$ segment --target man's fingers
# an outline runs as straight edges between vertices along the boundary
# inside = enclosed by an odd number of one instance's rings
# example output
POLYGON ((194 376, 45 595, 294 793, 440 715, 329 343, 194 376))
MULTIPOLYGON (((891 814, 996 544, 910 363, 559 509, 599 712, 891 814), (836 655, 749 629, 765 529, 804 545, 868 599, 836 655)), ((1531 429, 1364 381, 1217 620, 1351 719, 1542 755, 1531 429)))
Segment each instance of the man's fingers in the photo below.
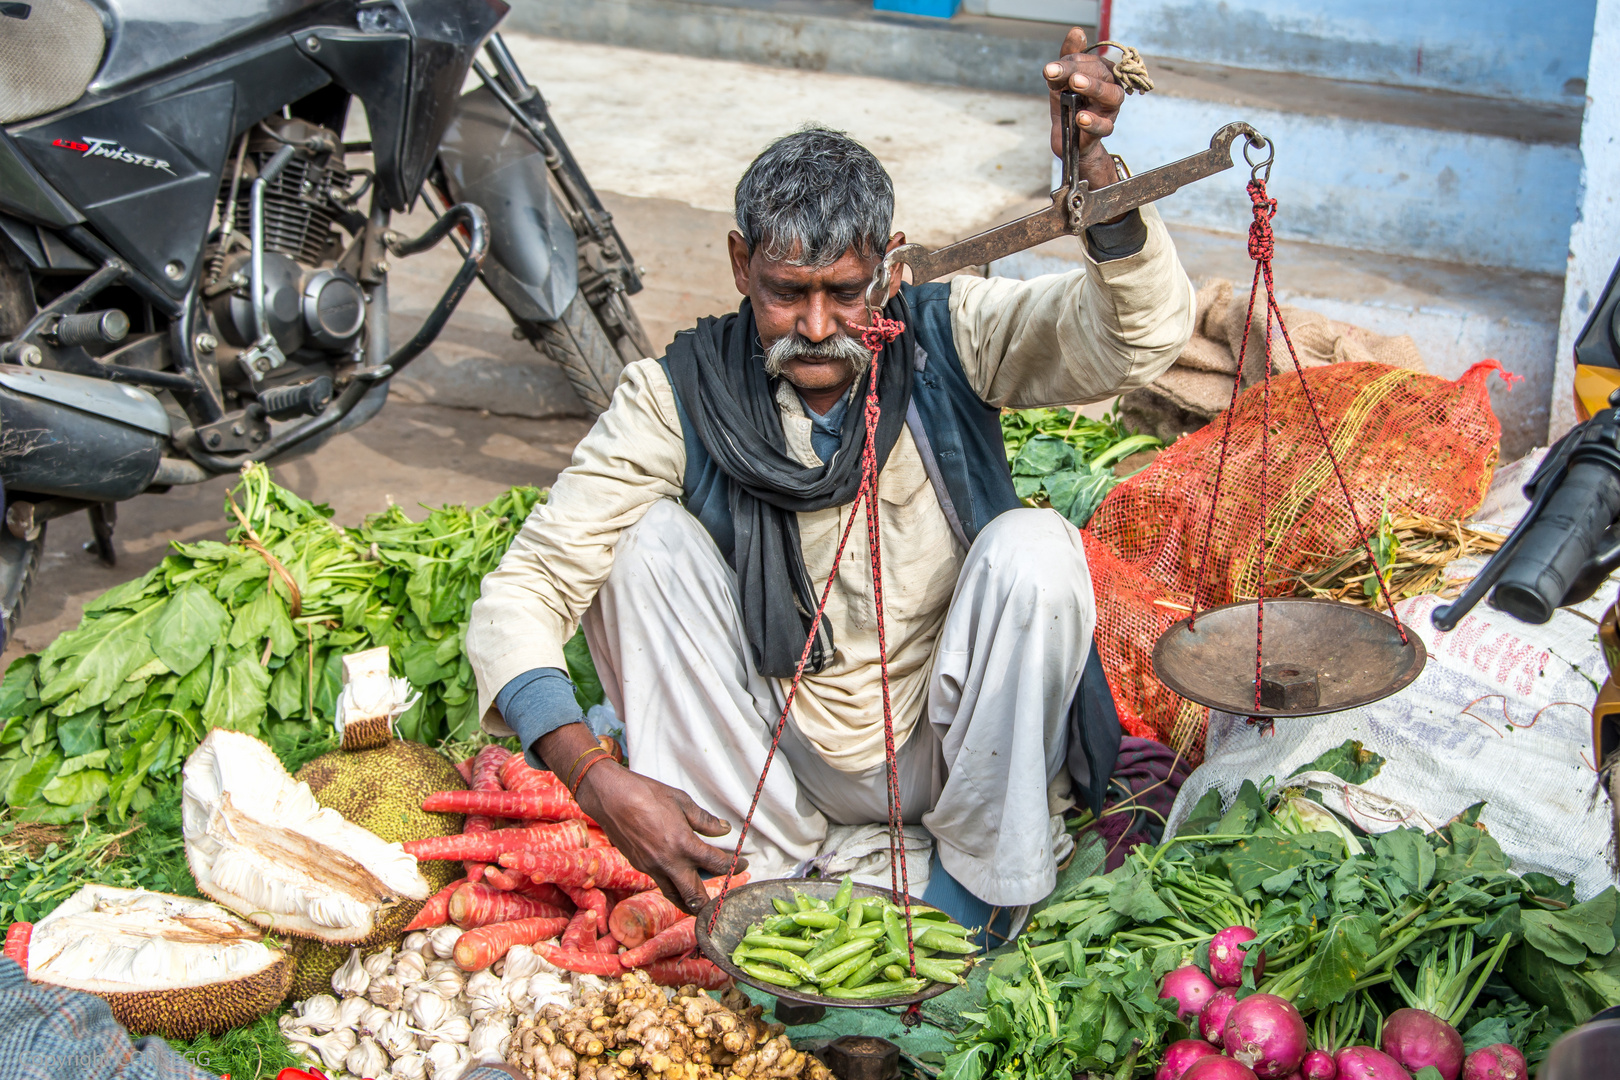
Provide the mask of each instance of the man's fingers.
MULTIPOLYGON (((733 850, 725 850, 700 842, 695 842, 689 846, 687 854, 690 859, 707 878, 723 875, 732 867, 733 850)), ((740 873, 748 867, 746 858, 738 857, 736 871, 740 873)))
POLYGON ((1113 119, 1088 112, 1082 112, 1076 116, 1076 127, 1083 133, 1099 139, 1111 135, 1114 129, 1113 119))
POLYGON ((1071 28, 1066 35, 1062 48, 1061 56, 1082 53, 1087 47, 1089 43, 1088 37, 1083 28, 1077 26, 1071 28))
POLYGON ((673 893, 668 889, 664 889, 665 894, 678 903, 689 913, 696 914, 708 902, 709 896, 701 876, 689 865, 672 871, 668 876, 673 888, 673 893))
POLYGON ((678 792, 677 800, 686 819, 692 830, 702 835, 715 837, 727 835, 732 828, 729 823, 699 806, 685 792, 678 792))

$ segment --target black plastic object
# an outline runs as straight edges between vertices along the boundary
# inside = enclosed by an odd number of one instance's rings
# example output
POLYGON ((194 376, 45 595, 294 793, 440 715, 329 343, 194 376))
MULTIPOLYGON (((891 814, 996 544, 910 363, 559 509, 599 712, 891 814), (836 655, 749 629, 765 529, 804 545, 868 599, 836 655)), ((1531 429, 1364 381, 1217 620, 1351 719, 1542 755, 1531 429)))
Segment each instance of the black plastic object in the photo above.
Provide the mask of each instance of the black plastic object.
POLYGON ((1620 1020, 1608 1019, 1599 1021, 1594 1018, 1593 1022, 1582 1025, 1562 1036, 1552 1047, 1537 1073, 1538 1080, 1608 1080, 1616 1074, 1616 1062, 1620 1060, 1620 1020))
POLYGON ((259 394, 259 401, 270 418, 276 420, 285 420, 303 416, 313 416, 321 414, 330 403, 333 395, 333 383, 330 377, 323 375, 306 382, 266 389, 259 394))
MULTIPOLYGON (((915 994, 857 1000, 835 998, 818 994, 804 993, 755 980, 731 961, 731 954, 751 925, 777 913, 771 898, 788 899, 795 893, 822 900, 831 900, 840 889, 840 882, 831 880, 784 879, 757 882, 735 887, 726 895, 714 932, 709 931, 709 922, 720 898, 711 899, 696 916, 696 933, 699 950, 735 980, 757 988, 781 1000, 804 1005, 819 1005, 834 1008, 883 1008, 928 1000, 954 988, 951 983, 934 983, 915 994)), ((890 890, 855 884, 854 895, 893 899, 890 890)), ((922 905, 922 900, 912 897, 912 905, 922 905)))
POLYGON ((1451 631, 1488 592, 1495 607, 1529 623, 1546 623, 1556 608, 1587 600, 1620 564, 1620 530, 1615 527, 1620 511, 1620 411, 1610 407, 1574 429, 1551 448, 1523 490, 1532 503, 1520 521, 1457 600, 1434 610, 1431 621, 1442 631, 1451 631))
POLYGON ((164 442, 158 435, 102 416, 45 400, 0 386, 0 427, 13 451, 0 457, 0 477, 8 492, 104 501, 128 499, 146 489, 157 472, 164 442))
POLYGON ((1265 718, 1314 716, 1353 708, 1389 697, 1415 680, 1425 666, 1427 651, 1413 630, 1407 629, 1404 642, 1395 621, 1386 613, 1323 599, 1279 598, 1264 601, 1264 669, 1278 684, 1274 699, 1262 680, 1262 706, 1255 706, 1257 604, 1251 601, 1216 607, 1173 624, 1158 640, 1153 656, 1154 673, 1180 696, 1223 712, 1265 718), (1313 682, 1316 702, 1308 705, 1309 694, 1299 687, 1313 682))
POLYGON ((844 1035, 815 1053, 839 1080, 892 1080, 900 1074, 900 1051, 897 1045, 883 1038, 864 1035, 844 1035))
POLYGON ((120 309, 112 308, 104 310, 64 315, 58 321, 54 329, 54 336, 58 344, 65 347, 117 343, 126 337, 130 328, 130 322, 126 313, 120 309))

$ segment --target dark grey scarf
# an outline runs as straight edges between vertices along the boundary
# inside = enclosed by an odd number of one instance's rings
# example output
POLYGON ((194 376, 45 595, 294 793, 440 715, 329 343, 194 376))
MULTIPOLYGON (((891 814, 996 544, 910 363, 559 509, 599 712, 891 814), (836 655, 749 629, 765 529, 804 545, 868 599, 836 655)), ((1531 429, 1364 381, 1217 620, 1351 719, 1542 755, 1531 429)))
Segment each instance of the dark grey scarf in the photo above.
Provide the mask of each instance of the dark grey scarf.
MULTIPOLYGON (((672 385, 696 434, 727 479, 735 539, 730 562, 737 575, 744 624, 758 670, 769 677, 791 677, 796 670, 820 596, 804 564, 795 514, 851 503, 859 489, 865 432, 864 405, 870 373, 863 377, 842 427, 839 449, 827 463, 809 470, 789 454, 750 304, 746 299, 735 314, 701 320, 694 330, 679 333, 665 355, 672 385)), ((904 424, 911 393, 915 341, 908 304, 898 295, 884 313, 907 324, 903 334, 885 347, 878 360, 880 417, 875 448, 880 472, 904 424)), ((820 671, 832 657, 832 631, 824 618, 806 666, 808 672, 820 671)))

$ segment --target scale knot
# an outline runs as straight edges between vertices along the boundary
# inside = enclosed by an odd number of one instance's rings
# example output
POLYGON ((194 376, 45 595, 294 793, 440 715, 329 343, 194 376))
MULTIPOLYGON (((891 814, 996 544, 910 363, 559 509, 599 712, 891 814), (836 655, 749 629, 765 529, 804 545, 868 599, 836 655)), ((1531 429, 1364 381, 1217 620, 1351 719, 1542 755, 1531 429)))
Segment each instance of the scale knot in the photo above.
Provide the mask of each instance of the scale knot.
POLYGON ((1247 189, 1251 201, 1254 218, 1249 230, 1248 252, 1251 260, 1269 263, 1274 254, 1275 240, 1271 222, 1277 211, 1277 201, 1267 197, 1265 182, 1257 178, 1249 182, 1247 189))
POLYGON ((875 354, 880 352, 886 344, 893 341, 902 334, 906 326, 902 321, 886 317, 879 313, 874 313, 872 326, 862 326, 851 323, 850 328, 859 331, 862 344, 875 354))

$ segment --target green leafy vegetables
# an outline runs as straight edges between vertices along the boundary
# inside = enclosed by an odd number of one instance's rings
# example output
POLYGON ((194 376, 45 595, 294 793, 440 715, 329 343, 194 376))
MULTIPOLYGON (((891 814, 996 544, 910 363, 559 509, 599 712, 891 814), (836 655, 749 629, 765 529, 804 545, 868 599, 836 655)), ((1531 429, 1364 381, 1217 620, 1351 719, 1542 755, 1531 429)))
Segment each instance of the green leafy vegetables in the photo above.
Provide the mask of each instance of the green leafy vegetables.
MULTIPOLYGON (((1481 803, 1431 835, 1410 828, 1357 839, 1346 829, 1318 830, 1315 815, 1273 811, 1251 781, 1224 812, 1217 791, 1206 794, 1172 841, 1135 849, 1117 871, 1083 880, 1037 912, 1016 953, 993 963, 983 1010, 972 1014, 942 1080, 978 1080, 986 1076, 1060 1080, 1092 1070, 1125 1077, 1157 1060, 1167 1043, 1190 1034, 1177 1021, 1174 1001, 1157 997, 1164 975, 1188 963, 1206 963, 1210 937, 1228 925, 1251 926, 1259 936, 1246 961, 1240 998, 1256 989, 1289 999, 1314 1028, 1313 1044, 1330 1049, 1375 1040, 1386 1016, 1405 1005, 1424 1008, 1456 1025, 1470 1050, 1501 1041, 1521 1046, 1534 1064, 1558 1034, 1620 999, 1620 954, 1615 950, 1620 908, 1614 888, 1577 904, 1572 889, 1540 874, 1514 875, 1497 843, 1479 823, 1481 803), (1260 948, 1267 958, 1257 987, 1253 976, 1260 948)), ((1309 766, 1365 778, 1368 757, 1348 743, 1309 766)))
MULTIPOLYGON (((483 575, 494 568, 543 491, 516 487, 481 508, 441 507, 414 523, 396 506, 369 518, 358 528, 344 529, 330 521, 331 512, 273 483, 266 468, 252 465, 226 501, 237 523, 228 542, 177 543, 161 564, 139 579, 114 587, 86 606, 81 624, 41 652, 15 661, 0 684, 0 798, 18 821, 61 823, 104 812, 117 821, 150 805, 154 783, 175 777, 186 756, 213 726, 273 737, 279 728, 329 728, 339 690, 343 654, 386 644, 395 667, 423 696, 397 724, 402 737, 427 742, 467 738, 477 732, 476 689, 464 648, 465 628, 483 575)), ((579 680, 587 706, 602 699, 593 673, 579 680)), ((570 653, 571 668, 584 653, 570 653)))
POLYGON ((1154 436, 1128 433, 1119 419, 1111 415, 1099 420, 1088 419, 1069 409, 1031 409, 1003 412, 1001 419, 1003 437, 1017 493, 1022 500, 1044 501, 1078 527, 1083 527, 1108 493, 1119 481, 1111 467, 1132 454, 1164 445, 1154 436))

